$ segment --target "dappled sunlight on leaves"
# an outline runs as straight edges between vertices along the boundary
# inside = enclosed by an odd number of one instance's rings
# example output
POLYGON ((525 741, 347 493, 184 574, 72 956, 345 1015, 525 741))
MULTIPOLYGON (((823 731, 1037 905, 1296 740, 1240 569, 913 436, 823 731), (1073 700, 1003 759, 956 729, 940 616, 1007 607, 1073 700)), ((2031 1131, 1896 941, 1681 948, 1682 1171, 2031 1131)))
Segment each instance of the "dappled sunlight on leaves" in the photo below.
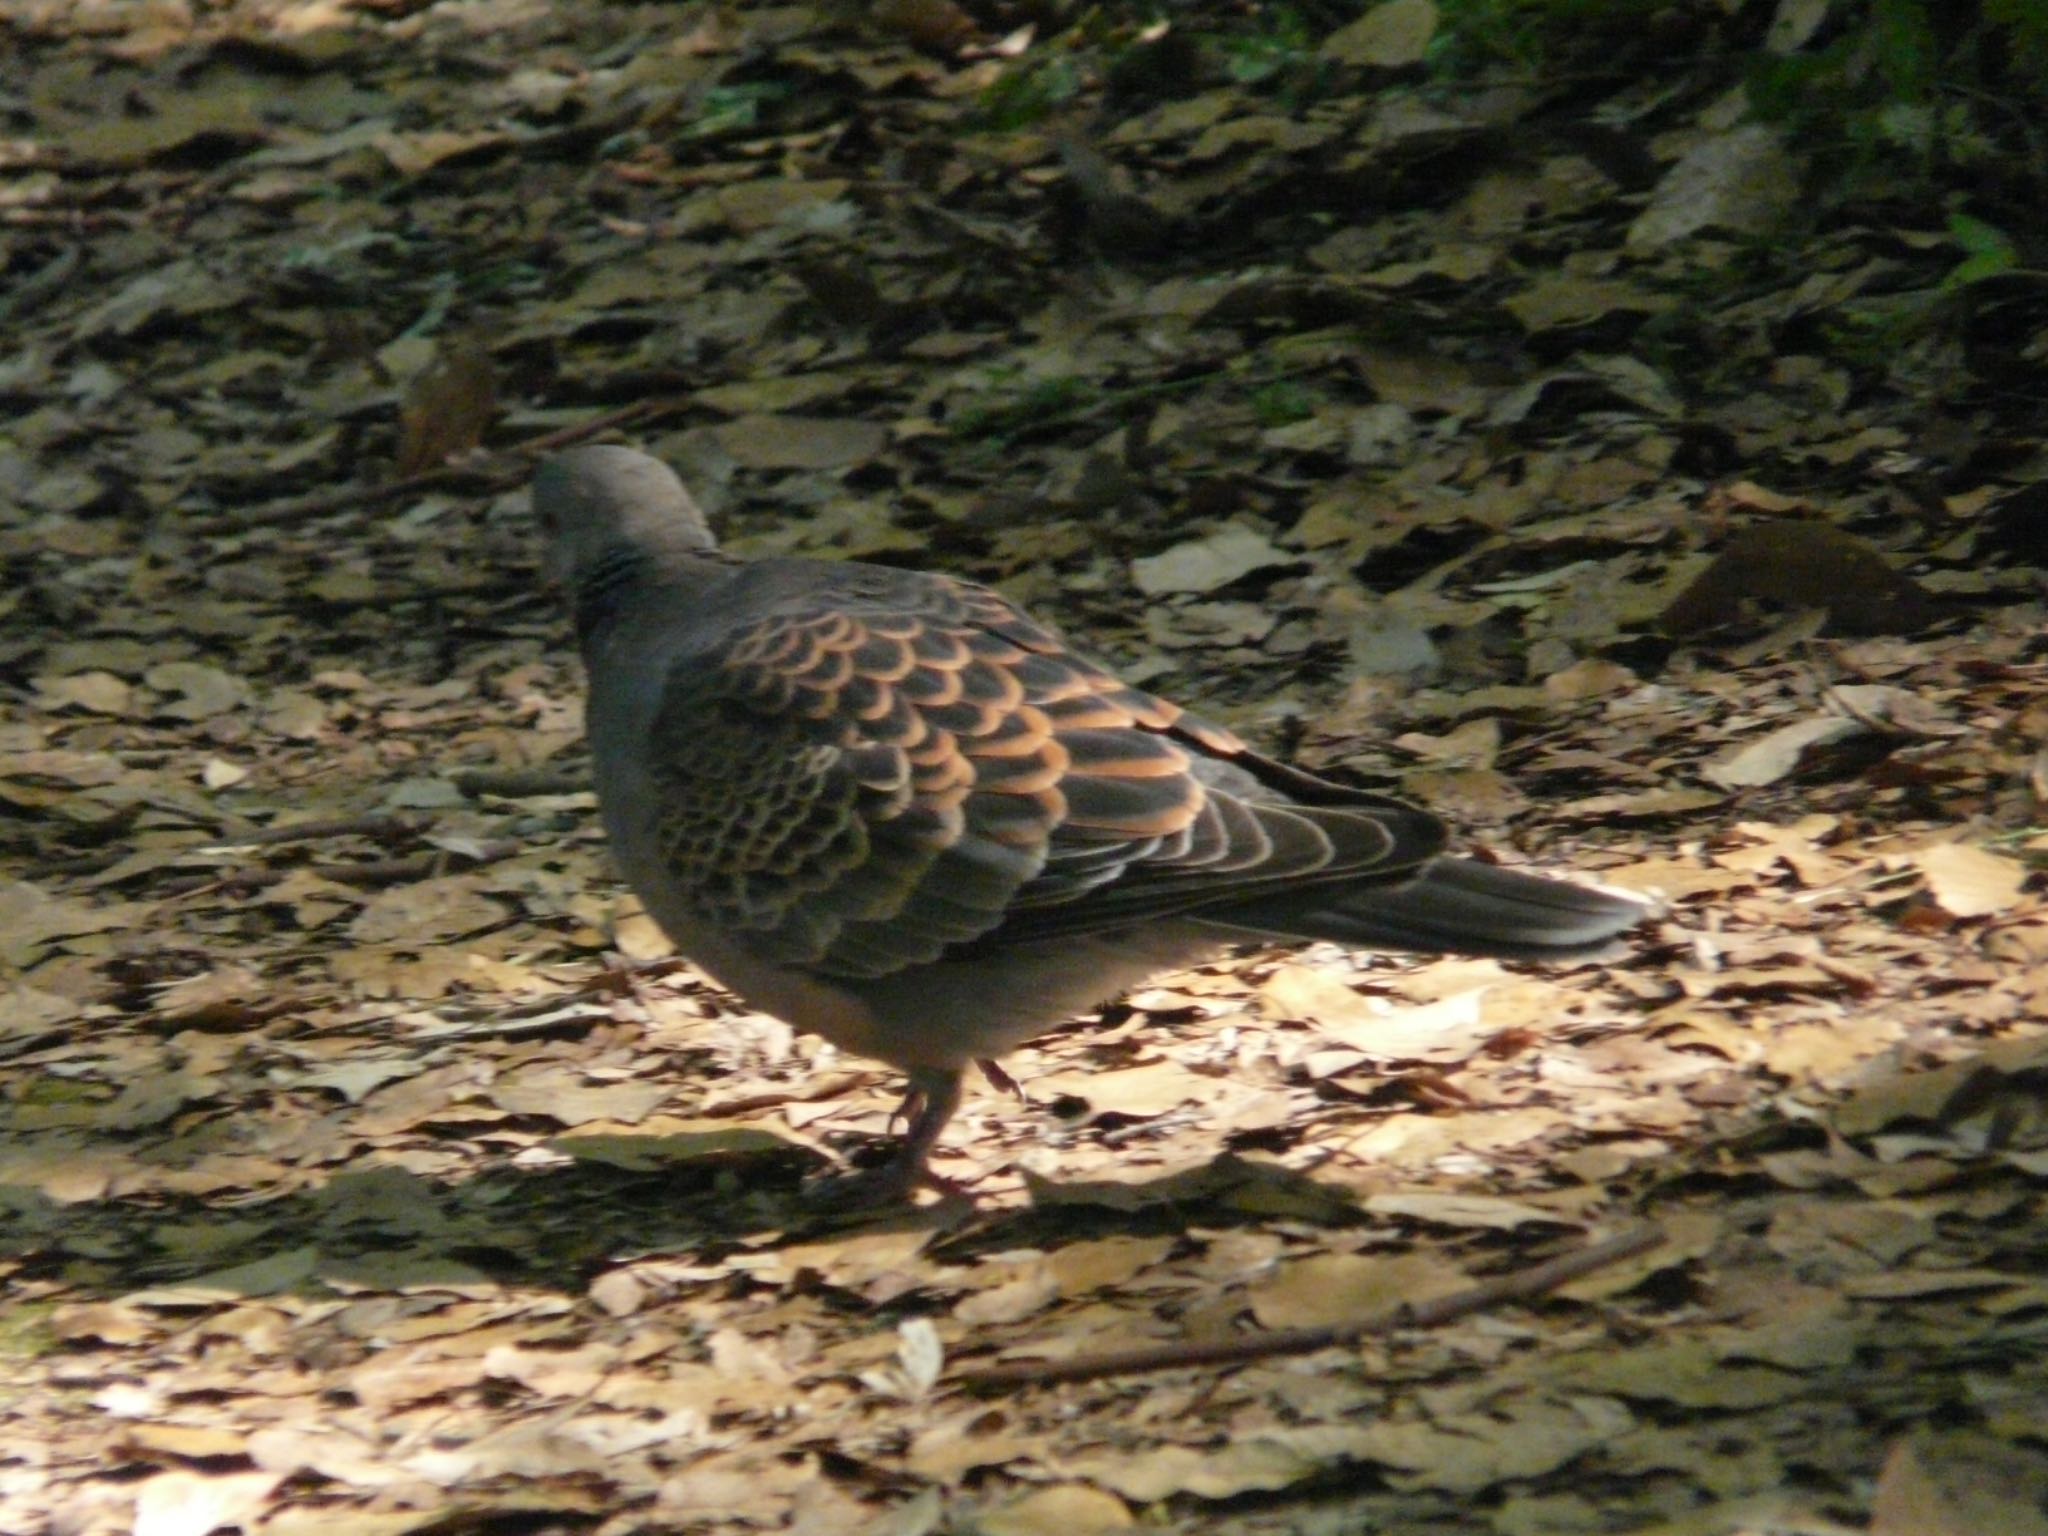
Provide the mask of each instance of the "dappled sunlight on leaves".
POLYGON ((2039 1528, 2048 1124, 2048 610, 2041 583, 2041 289, 1995 220, 1911 201, 1804 203, 1814 145, 1745 119, 1724 64, 1767 30, 1789 58, 1828 45, 1829 5, 1662 7, 1602 69, 1453 71, 1458 7, 1171 6, 1158 17, 930 0, 849 9, 357 0, 11 7, 1 167, 0 638, 14 685, 0 707, 1 1530, 100 1536, 379 1536, 433 1530, 937 1533, 1791 1530, 1929 1536, 2039 1528), (976 1085, 935 1161, 959 1195, 876 1211, 819 1193, 890 1134, 901 1085, 711 988, 614 883, 592 812, 568 624, 542 590, 523 486, 536 452, 609 430, 672 460, 738 551, 915 563, 998 583, 1117 667, 1305 765, 1425 800, 1502 863, 1563 869, 1665 904, 1611 959, 1567 967, 1255 951, 1167 977, 1005 1058, 1022 1096, 976 1085), (1028 1373, 1131 1348, 1224 1343, 1463 1293, 1647 1218, 1664 1242, 1531 1299, 1298 1356, 1052 1384, 1028 1373), (1027 1372, 1001 1393, 962 1384, 992 1365, 1027 1372))

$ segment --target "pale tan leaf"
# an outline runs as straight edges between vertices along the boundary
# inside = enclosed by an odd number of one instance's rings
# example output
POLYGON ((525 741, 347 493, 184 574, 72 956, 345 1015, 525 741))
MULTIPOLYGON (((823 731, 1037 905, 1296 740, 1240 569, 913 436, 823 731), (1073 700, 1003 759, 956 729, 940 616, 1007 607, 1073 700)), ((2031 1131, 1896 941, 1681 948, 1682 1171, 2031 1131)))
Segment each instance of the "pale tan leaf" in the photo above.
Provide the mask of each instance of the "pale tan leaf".
POLYGON ((1570 1225, 1555 1212, 1514 1200, 1474 1194, 1410 1191, 1369 1196, 1364 1207, 1373 1214, 1403 1217, 1449 1226, 1509 1230, 1528 1225, 1570 1225))
POLYGON ((1213 592, 1255 571, 1291 564, 1295 557, 1273 544, 1265 535, 1239 523, 1230 523, 1199 539, 1178 544, 1157 555, 1132 561, 1132 577, 1141 592, 1151 595, 1213 592))
POLYGON ((975 1520, 975 1528, 983 1536, 1094 1536, 1098 1533, 1133 1528, 1137 1522, 1123 1501, 1105 1490, 1077 1482, 1039 1488, 992 1510, 982 1512, 975 1520))
POLYGON ((179 661, 163 663, 148 670, 143 678, 149 687, 166 696, 153 713, 187 720, 202 720, 238 709, 250 700, 251 690, 246 680, 217 668, 199 663, 179 661))
POLYGON ((1762 235, 1788 214, 1800 195, 1799 166, 1773 127, 1752 123, 1701 140, 1666 173, 1628 233, 1630 246, 1652 249, 1668 245, 1708 229, 1762 235))
POLYGON ((506 920, 506 909, 478 892, 473 881, 459 877, 442 877, 392 887, 373 895, 349 925, 350 936, 359 942, 372 944, 402 940, 422 944, 448 939, 494 926, 506 920))
POLYGON ((1314 1475, 1320 1468, 1318 1459, 1269 1436, 1243 1438, 1203 1449, 1167 1444, 1140 1451, 1065 1459, 1061 1468, 1140 1503, 1154 1503, 1184 1493, 1207 1499, 1229 1499, 1248 1492, 1280 1490, 1314 1475))
POLYGON ((1467 1275, 1456 1266, 1425 1252, 1387 1256, 1324 1254, 1284 1263, 1275 1274, 1251 1288, 1249 1301, 1260 1324, 1272 1328, 1314 1327, 1375 1318, 1397 1307, 1453 1293, 1471 1284, 1467 1275))
POLYGON ((1388 69, 1401 68, 1421 63, 1438 29, 1438 12, 1433 0, 1388 0, 1325 38, 1319 52, 1324 58, 1352 66, 1388 69))
POLYGON ((175 1470, 158 1473, 146 1480, 138 1490, 132 1536, 207 1536, 229 1525, 246 1530, 282 1479, 280 1474, 267 1471, 235 1472, 215 1475, 175 1470))
POLYGON ((1726 789, 1758 787, 1775 783, 1794 771, 1808 751, 1868 733, 1868 728, 1857 721, 1832 715, 1809 718, 1777 729, 1764 738, 1707 763, 1701 770, 1702 776, 1726 789))
POLYGON ((1885 1460, 1872 1501, 1870 1536, 2048 1536, 2048 1458, 1975 1429, 1944 1432, 1922 1431, 1894 1443, 1885 1460))
POLYGON ((1968 843, 1938 843, 1920 850, 1913 859, 1927 881, 1930 893, 1943 909, 1958 918, 1981 917, 2009 909, 2020 901, 2029 872, 2025 865, 1968 843))
POLYGON ((714 429, 720 445, 740 464, 755 469, 831 469, 865 462, 881 450, 889 439, 885 425, 853 418, 815 418, 750 414, 714 429))

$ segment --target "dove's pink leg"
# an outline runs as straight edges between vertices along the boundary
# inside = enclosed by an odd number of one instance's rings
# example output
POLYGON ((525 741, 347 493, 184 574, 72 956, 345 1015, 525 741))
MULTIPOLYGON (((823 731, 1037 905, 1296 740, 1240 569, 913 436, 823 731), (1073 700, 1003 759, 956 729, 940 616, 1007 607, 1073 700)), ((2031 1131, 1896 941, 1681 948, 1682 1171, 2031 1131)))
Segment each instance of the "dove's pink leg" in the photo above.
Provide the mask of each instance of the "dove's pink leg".
POLYGON ((1020 1085, 998 1062, 990 1058, 979 1058, 976 1063, 987 1082, 998 1091, 1015 1096, 1021 1100, 1025 1097, 1020 1085))
POLYGON ((898 1121, 908 1122, 896 1155, 887 1165, 866 1172, 827 1178, 811 1186, 810 1199, 857 1208, 903 1201, 922 1186, 951 1196, 962 1192, 927 1167, 931 1153, 963 1097, 959 1072, 939 1068, 912 1069, 906 1094, 891 1118, 892 1130, 898 1121))
POLYGON ((963 1095, 959 1072, 928 1068, 911 1070, 908 1090, 894 1118, 906 1118, 908 1122, 897 1158, 885 1173, 889 1175, 893 1194, 904 1197, 921 1185, 947 1190, 950 1186, 929 1171, 928 1160, 942 1133, 956 1111, 963 1095))

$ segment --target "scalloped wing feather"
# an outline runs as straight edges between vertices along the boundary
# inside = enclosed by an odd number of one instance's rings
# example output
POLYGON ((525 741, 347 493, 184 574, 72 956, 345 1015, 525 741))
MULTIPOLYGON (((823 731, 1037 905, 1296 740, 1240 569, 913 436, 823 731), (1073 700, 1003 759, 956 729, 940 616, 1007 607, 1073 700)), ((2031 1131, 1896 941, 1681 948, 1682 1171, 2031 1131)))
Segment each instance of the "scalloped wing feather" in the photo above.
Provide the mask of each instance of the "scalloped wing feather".
POLYGON ((708 656, 694 656, 670 677, 653 731, 662 856, 678 885, 704 920, 745 935, 777 961, 844 977, 877 977, 930 961, 954 948, 1116 928, 1293 883, 1407 873, 1442 847, 1441 825, 1423 813, 1292 774, 1254 756, 1233 736, 1115 678, 990 590, 948 578, 885 568, 765 562, 751 569, 767 591, 784 588, 708 656), (1329 805, 1295 805, 1275 778, 1325 790, 1329 805))

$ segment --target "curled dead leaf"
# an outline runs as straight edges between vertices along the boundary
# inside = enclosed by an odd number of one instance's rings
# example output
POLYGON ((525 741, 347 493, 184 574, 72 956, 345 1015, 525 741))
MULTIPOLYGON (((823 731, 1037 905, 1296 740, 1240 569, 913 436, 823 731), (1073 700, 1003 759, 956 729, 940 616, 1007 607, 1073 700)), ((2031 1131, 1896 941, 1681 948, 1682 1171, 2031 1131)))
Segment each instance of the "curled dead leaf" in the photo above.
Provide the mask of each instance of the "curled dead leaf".
POLYGON ((396 474, 409 478, 443 466, 452 458, 476 450, 498 410, 491 358, 480 342, 465 340, 442 345, 431 362, 411 381, 401 412, 396 474))
POLYGON ((1868 727, 1858 721, 1839 717, 1823 716, 1795 722, 1702 767, 1702 776, 1726 789, 1757 787, 1778 782, 1792 773, 1810 751, 1870 733, 1868 727))
POLYGON ((1785 607, 1825 609, 1834 632, 1859 635, 1908 634, 1925 627, 1934 617, 1933 599, 1918 583, 1895 569, 1868 542, 1822 522, 1776 521, 1750 526, 1732 536, 1718 557, 1664 610, 1659 623, 1667 633, 1684 638, 1738 619, 1745 601, 1762 600, 1785 607))

